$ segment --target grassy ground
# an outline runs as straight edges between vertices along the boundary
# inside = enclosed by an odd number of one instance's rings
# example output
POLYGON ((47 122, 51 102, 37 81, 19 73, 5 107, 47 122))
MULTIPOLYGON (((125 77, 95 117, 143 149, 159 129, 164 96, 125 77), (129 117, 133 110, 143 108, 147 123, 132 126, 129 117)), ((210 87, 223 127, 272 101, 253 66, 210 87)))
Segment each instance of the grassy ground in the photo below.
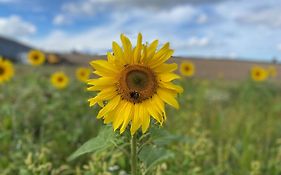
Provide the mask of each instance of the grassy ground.
MULTIPOLYGON (((225 80, 214 80, 184 79, 178 82, 184 87, 185 92, 179 96, 181 107, 178 111, 167 106, 168 119, 162 130, 155 126, 150 129, 151 134, 146 137, 155 138, 153 145, 169 151, 166 157, 161 157, 155 161, 147 161, 139 167, 143 170, 148 167, 149 163, 156 165, 149 169, 148 174, 219 175, 281 175, 281 92, 280 87, 269 82, 259 83, 249 81, 237 82, 229 82, 225 80)), ((86 86, 76 81, 73 75, 74 67, 59 68, 55 67, 34 68, 28 67, 17 67, 15 78, 10 82, 0 87, 0 174, 6 175, 57 174, 63 175, 70 174, 84 175, 97 174, 129 174, 130 164, 126 153, 130 147, 125 144, 116 148, 111 148, 91 154, 86 154, 72 161, 66 161, 69 156, 86 141, 97 135, 103 123, 95 119, 99 107, 89 108, 87 100, 92 94, 85 91, 86 86), (63 90, 56 90, 49 84, 49 74, 55 70, 64 70, 72 77, 69 88, 63 90)), ((128 140, 125 136, 123 140, 128 140)))

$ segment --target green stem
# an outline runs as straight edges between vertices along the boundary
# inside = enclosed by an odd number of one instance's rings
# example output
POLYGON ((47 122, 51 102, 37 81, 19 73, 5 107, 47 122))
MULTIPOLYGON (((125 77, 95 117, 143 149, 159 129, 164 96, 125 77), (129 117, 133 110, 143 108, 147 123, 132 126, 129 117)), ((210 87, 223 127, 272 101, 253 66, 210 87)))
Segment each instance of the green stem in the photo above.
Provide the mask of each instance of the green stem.
POLYGON ((137 175, 137 143, 136 145, 137 140, 135 135, 131 136, 131 175, 137 175))

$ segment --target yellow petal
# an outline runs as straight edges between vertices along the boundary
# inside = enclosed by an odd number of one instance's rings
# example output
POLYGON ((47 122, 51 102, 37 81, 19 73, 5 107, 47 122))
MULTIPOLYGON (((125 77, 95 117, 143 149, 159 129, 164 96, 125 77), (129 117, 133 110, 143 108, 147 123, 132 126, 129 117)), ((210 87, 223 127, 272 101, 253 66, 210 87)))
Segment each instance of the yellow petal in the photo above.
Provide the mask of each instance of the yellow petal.
POLYGON ((159 88, 157 91, 157 93, 161 99, 170 105, 176 108, 177 110, 179 107, 179 105, 176 99, 175 98, 175 93, 174 95, 171 91, 159 88))
POLYGON ((149 46, 147 50, 148 50, 147 58, 149 59, 148 62, 151 58, 152 60, 152 58, 154 55, 156 51, 158 44, 158 40, 156 40, 152 42, 149 46))
POLYGON ((153 63, 155 64, 151 64, 151 67, 154 68, 162 64, 168 60, 173 55, 174 51, 172 50, 168 50, 165 54, 158 58, 155 58, 156 62, 153 63))
POLYGON ((176 74, 172 73, 162 73, 164 74, 159 74, 157 75, 160 81, 167 82, 169 82, 176 79, 180 79, 180 76, 176 74))
POLYGON ((104 116, 104 123, 107 124, 111 123, 113 120, 114 122, 116 109, 110 112, 104 116))
POLYGON ((111 99, 117 95, 117 93, 114 87, 109 87, 111 88, 106 88, 102 90, 102 91, 98 93, 96 97, 92 98, 89 100, 90 104, 90 106, 92 106, 96 104, 97 103, 111 99))
POLYGON ((170 50, 169 47, 170 46, 169 43, 168 43, 164 44, 164 46, 158 51, 157 51, 151 59, 151 61, 147 64, 151 65, 155 64, 159 59, 161 57, 164 55, 166 55, 169 50, 170 50))
POLYGON ((126 63, 130 63, 128 64, 132 63, 133 60, 131 59, 132 55, 132 45, 129 39, 123 34, 121 34, 121 40, 123 45, 124 51, 124 58, 126 61, 126 63))
POLYGON ((102 117, 106 114, 111 111, 118 105, 120 100, 120 96, 118 94, 117 96, 113 98, 113 99, 108 102, 108 104, 99 111, 97 118, 101 118, 102 117))
POLYGON ((183 92, 183 88, 177 85, 172 84, 171 82, 167 82, 159 81, 159 86, 162 88, 171 90, 176 92, 177 93, 182 93, 183 92))
POLYGON ((123 112, 124 114, 127 104, 127 102, 123 100, 121 100, 120 103, 116 109, 115 118, 113 122, 113 127, 115 132, 118 128, 119 128, 124 121, 123 112))
POLYGON ((115 82, 116 82, 116 78, 110 77, 103 77, 96 79, 92 79, 88 80, 88 84, 87 82, 88 85, 101 86, 114 86, 115 82))
POLYGON ((140 32, 138 35, 137 44, 134 50, 134 63, 139 63, 139 61, 141 57, 142 43, 142 36, 140 32))
POLYGON ((176 70, 178 66, 176 63, 168 64, 164 63, 158 66, 153 69, 155 71, 153 72, 160 73, 172 72, 176 70))
POLYGON ((113 42, 112 45, 113 50, 115 58, 116 58, 116 61, 118 61, 125 65, 126 64, 126 60, 124 58, 124 54, 120 46, 115 42, 113 42))
POLYGON ((147 47, 145 44, 143 47, 143 52, 141 56, 140 63, 145 63, 144 60, 147 59, 147 47))
POLYGON ((150 116, 152 116, 155 120, 161 124, 163 123, 162 117, 161 116, 158 112, 158 108, 154 106, 154 103, 153 105, 152 100, 148 99, 150 100, 146 100, 143 104, 145 105, 145 107, 147 110, 150 116))
POLYGON ((126 107, 122 115, 123 115, 124 119, 122 126, 120 130, 120 134, 122 134, 125 130, 127 126, 131 120, 132 118, 132 114, 134 113, 133 110, 134 110, 133 108, 133 104, 132 104, 129 102, 127 102, 126 107))
POLYGON ((115 77, 118 72, 118 68, 113 64, 110 64, 108 61, 104 60, 95 60, 90 63, 92 67, 102 74, 106 76, 108 76, 115 77))
POLYGON ((157 108, 158 106, 158 111, 163 115, 161 115, 165 121, 166 119, 166 114, 163 100, 158 96, 160 95, 155 94, 152 99, 154 105, 155 104, 157 108))
POLYGON ((143 118, 142 121, 143 119, 142 126, 142 133, 144 133, 148 130, 150 123, 150 117, 148 111, 144 108, 143 118))
POLYGON ((107 58, 109 63, 111 63, 111 64, 115 62, 115 57, 109 52, 107 52, 107 58))
POLYGON ((133 134, 139 129, 141 125, 141 121, 142 113, 143 113, 142 106, 139 104, 135 104, 134 107, 134 114, 130 130, 131 131, 131 135, 135 135, 133 134))

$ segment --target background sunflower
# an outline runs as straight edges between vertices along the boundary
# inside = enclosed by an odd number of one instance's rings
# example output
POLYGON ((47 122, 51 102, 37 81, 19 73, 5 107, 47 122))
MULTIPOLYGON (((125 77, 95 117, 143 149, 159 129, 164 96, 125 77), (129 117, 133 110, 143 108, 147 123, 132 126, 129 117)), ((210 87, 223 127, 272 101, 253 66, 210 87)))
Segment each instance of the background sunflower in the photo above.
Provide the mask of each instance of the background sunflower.
POLYGON ((268 78, 268 74, 267 70, 262 67, 258 66, 253 66, 251 70, 251 76, 252 80, 257 81, 264 81, 268 78))
POLYGON ((275 66, 269 66, 268 71, 268 75, 274 78, 277 76, 277 70, 275 66))
POLYGON ((185 61, 181 63, 180 68, 180 72, 183 76, 187 76, 190 77, 194 75, 195 71, 195 65, 190 61, 185 61))
POLYGON ((28 61, 31 65, 36 66, 42 65, 45 61, 45 57, 44 53, 38 50, 31 50, 28 54, 28 61))
POLYGON ((10 61, 6 60, 4 60, 4 59, 0 57, 0 84, 4 83, 5 82, 10 80, 14 75, 14 69, 13 65, 10 61))
POLYGON ((57 73, 53 73, 51 76, 50 81, 53 86, 58 89, 63 89, 67 87, 69 83, 69 79, 67 75, 63 72, 55 72, 57 73))
POLYGON ((89 79, 91 71, 89 68, 87 68, 81 67, 77 69, 76 72, 76 77, 79 81, 84 82, 85 82, 89 79))

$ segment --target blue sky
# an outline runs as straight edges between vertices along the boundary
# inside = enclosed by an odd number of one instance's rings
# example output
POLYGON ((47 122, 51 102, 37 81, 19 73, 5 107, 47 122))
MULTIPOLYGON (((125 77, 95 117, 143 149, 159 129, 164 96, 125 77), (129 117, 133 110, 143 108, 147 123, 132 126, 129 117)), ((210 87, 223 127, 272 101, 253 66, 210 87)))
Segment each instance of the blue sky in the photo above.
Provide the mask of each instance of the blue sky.
POLYGON ((64 0, 0 0, 0 35, 16 39, 28 44, 45 50, 65 52, 73 50, 92 53, 103 54, 110 49, 112 40, 119 41, 119 37, 120 33, 124 33, 135 41, 138 32, 143 33, 145 40, 149 42, 156 38, 160 40, 161 43, 170 42, 175 51, 175 55, 186 56, 223 57, 232 58, 247 59, 270 60, 274 57, 281 61, 281 0, 257 0, 253 1, 247 0, 64 0))

